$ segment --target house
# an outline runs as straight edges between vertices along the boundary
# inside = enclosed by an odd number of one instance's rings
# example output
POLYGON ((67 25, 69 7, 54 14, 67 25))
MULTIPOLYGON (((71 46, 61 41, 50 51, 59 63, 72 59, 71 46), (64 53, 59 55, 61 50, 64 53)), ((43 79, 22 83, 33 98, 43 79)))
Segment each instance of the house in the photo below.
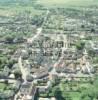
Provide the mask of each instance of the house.
POLYGON ((51 86, 51 82, 49 80, 45 86, 37 86, 39 94, 40 93, 45 93, 50 90, 49 89, 51 86))
POLYGON ((46 68, 42 68, 38 69, 33 75, 32 74, 33 78, 37 79, 41 79, 47 77, 48 77, 49 73, 48 74, 48 69, 46 68))
POLYGON ((31 83, 26 82, 24 83, 23 83, 21 87, 16 100, 18 99, 19 100, 34 100, 35 95, 36 91, 36 87, 31 84, 31 83))
POLYGON ((56 98, 54 97, 50 97, 52 98, 39 98, 39 100, 56 100, 56 98))
POLYGON ((21 37, 18 37, 14 39, 13 42, 14 43, 23 43, 27 41, 25 38, 21 37))

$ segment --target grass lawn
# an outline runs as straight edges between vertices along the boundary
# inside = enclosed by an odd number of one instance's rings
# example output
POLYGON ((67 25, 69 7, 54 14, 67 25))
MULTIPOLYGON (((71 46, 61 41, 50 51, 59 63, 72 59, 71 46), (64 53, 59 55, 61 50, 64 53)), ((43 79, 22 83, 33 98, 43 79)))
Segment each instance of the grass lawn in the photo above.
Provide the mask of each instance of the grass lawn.
POLYGON ((0 83, 0 90, 4 90, 4 89, 6 86, 6 84, 2 83, 0 83))
POLYGON ((70 96, 74 99, 72 100, 79 100, 81 96, 82 95, 78 92, 70 92, 70 96))

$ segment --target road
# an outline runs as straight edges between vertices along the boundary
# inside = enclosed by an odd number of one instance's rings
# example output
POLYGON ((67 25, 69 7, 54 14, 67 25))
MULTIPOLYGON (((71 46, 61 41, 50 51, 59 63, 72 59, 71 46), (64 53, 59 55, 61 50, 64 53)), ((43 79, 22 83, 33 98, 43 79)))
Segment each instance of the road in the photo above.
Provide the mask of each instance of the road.
POLYGON ((42 28, 44 24, 47 20, 48 15, 50 11, 47 9, 46 15, 44 19, 43 23, 40 28, 37 28, 36 36, 35 34, 32 38, 28 38, 27 41, 29 43, 33 43, 33 41, 41 35, 43 28, 42 28))
MULTIPOLYGON (((32 38, 28 38, 27 41, 29 43, 33 43, 34 40, 40 36, 42 32, 42 28, 47 19, 49 12, 48 8, 46 14, 46 15, 44 19, 43 23, 40 28, 37 28, 36 36, 35 34, 32 38)), ((24 81, 26 81, 26 77, 28 73, 28 70, 22 66, 22 60, 21 55, 18 60, 19 67, 22 73, 22 77, 24 81)))
POLYGON ((91 69, 92 69, 90 64, 88 60, 87 62, 86 55, 88 56, 88 54, 85 48, 83 57, 83 61, 85 64, 85 66, 81 66, 81 67, 84 72, 86 68, 88 72, 91 76, 91 69))
POLYGON ((22 79, 26 82, 26 78, 27 74, 25 70, 25 69, 22 64, 22 60, 21 55, 18 60, 19 67, 21 71, 22 75, 22 79))
POLYGON ((68 43, 67 38, 68 37, 64 38, 66 42, 66 46, 62 48, 62 54, 58 61, 54 63, 56 64, 53 65, 53 71, 52 69, 51 73, 56 73, 55 67, 59 66, 61 63, 62 65, 62 63, 64 56, 64 52, 67 48, 68 50, 68 43))
POLYGON ((31 43, 37 38, 41 35, 42 31, 42 27, 41 27, 37 29, 36 36, 35 34, 32 38, 28 38, 27 41, 29 43, 31 43))

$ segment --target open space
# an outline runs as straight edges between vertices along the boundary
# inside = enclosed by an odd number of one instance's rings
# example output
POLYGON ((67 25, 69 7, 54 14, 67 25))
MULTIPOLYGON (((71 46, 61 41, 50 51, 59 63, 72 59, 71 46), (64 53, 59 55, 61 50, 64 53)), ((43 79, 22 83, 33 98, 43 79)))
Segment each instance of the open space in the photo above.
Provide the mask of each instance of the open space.
POLYGON ((98 1, 96 0, 38 0, 37 2, 38 4, 42 4, 43 6, 50 7, 74 7, 72 6, 77 7, 82 7, 80 6, 85 7, 90 6, 97 5, 98 1))

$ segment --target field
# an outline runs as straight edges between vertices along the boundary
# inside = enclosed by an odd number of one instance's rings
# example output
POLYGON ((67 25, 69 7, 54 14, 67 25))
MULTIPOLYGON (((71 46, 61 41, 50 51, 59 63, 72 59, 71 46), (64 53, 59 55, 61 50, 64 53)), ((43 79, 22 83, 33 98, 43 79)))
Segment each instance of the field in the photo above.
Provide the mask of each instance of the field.
POLYGON ((6 84, 2 83, 0 83, 0 90, 4 90, 4 89, 6 86, 6 84))
MULTIPOLYGON (((3 0, 3 6, 2 3, 0 3, 0 16, 12 16, 16 14, 16 13, 20 13, 25 11, 28 10, 26 11, 31 11, 32 13, 32 15, 37 15, 42 13, 44 11, 34 8, 34 6, 39 7, 39 5, 42 5, 44 7, 50 8, 54 7, 53 8, 59 7, 63 8, 62 7, 64 8, 69 7, 85 7, 97 5, 96 6, 98 5, 98 0, 32 0, 27 3, 27 4, 26 6, 26 2, 25 0, 21 1, 24 3, 22 3, 19 1, 18 0, 15 4, 15 2, 11 4, 11 2, 6 2, 9 0, 5 0, 4 2, 3 0)), ((1 0, 0 1, 1 2, 1 0)))
POLYGON ((10 6, 8 7, 1 7, 0 10, 0 16, 11 16, 15 15, 19 13, 23 13, 25 11, 30 11, 32 15, 38 15, 42 13, 44 11, 35 9, 32 7, 26 6, 28 7, 20 6, 14 6, 12 10, 11 8, 13 7, 10 6))
POLYGON ((42 4, 43 6, 50 7, 54 7, 52 6, 56 7, 54 6, 59 7, 67 7, 72 6, 70 7, 74 6, 78 7, 79 6, 84 6, 84 7, 98 4, 98 1, 96 0, 38 0, 37 2, 38 4, 42 4))

